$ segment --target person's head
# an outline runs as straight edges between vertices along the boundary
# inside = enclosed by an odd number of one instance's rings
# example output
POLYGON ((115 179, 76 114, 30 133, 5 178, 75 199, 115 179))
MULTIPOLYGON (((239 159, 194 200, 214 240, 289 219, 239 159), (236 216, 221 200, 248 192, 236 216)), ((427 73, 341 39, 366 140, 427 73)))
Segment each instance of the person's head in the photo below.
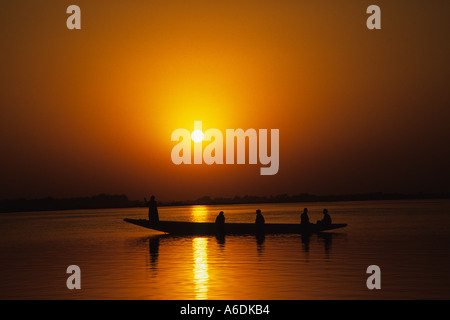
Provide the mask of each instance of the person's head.
POLYGON ((154 200, 155 198, 155 196, 153 194, 151 197, 151 200, 154 200))
POLYGON ((325 208, 323 211, 323 214, 327 214, 328 212, 327 208, 326 210, 325 208))
POLYGON ((308 209, 306 208, 304 208, 303 213, 305 213, 305 215, 308 211, 308 209))
POLYGON ((223 215, 225 213, 222 211, 220 211, 219 215, 223 215))
POLYGON ((261 210, 259 209, 257 209, 256 212, 256 214, 261 214, 261 210))

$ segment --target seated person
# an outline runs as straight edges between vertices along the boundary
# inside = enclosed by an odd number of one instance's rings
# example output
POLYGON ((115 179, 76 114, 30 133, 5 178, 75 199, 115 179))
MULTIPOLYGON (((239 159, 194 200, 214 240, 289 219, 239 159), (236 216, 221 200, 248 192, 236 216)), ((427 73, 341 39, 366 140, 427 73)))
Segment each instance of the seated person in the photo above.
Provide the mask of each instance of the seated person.
POLYGON ((327 209, 324 209, 323 212, 324 216, 323 219, 318 221, 318 224, 327 225, 331 225, 332 223, 332 221, 327 209))
POLYGON ((256 210, 256 215, 255 224, 260 225, 264 224, 265 222, 265 220, 262 214, 261 215, 261 210, 259 209, 256 210))
POLYGON ((219 225, 223 225, 225 222, 224 212, 222 211, 221 211, 216 218, 215 223, 219 225))
POLYGON ((308 210, 307 208, 304 208, 304 210, 302 214, 301 215, 301 224, 302 226, 306 226, 309 225, 309 221, 308 210))

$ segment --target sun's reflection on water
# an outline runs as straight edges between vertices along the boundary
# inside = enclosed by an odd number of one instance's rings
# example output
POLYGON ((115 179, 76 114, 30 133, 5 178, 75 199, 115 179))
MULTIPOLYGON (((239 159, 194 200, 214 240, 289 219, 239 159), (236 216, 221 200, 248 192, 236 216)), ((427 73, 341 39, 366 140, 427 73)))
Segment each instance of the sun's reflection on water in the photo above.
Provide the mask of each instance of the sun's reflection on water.
POLYGON ((200 205, 196 205, 196 206, 191 207, 191 218, 190 216, 191 222, 208 222, 207 220, 208 212, 208 208, 205 206, 200 205))
POLYGON ((207 242, 208 238, 194 238, 192 242, 193 252, 193 275, 195 290, 196 299, 208 299, 208 284, 209 276, 208 271, 207 242))

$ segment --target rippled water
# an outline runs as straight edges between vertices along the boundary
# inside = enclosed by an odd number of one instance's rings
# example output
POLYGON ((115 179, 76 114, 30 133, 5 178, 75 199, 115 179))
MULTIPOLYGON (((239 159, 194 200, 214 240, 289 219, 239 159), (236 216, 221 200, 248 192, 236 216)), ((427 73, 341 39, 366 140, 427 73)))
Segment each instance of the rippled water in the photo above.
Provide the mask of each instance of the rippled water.
POLYGON ((380 202, 352 202, 330 203, 172 207, 160 208, 160 220, 213 221, 219 210, 224 210, 227 222, 254 222, 256 207, 261 209, 268 223, 298 223, 300 210, 309 207, 311 221, 320 220, 322 208, 327 207, 335 223, 348 223, 348 227, 308 238, 297 235, 268 235, 262 239, 251 236, 228 236, 223 239, 212 237, 173 237, 125 223, 122 218, 146 218, 146 208, 90 210, 0 214, 0 299, 281 299, 285 300, 304 299, 450 299, 450 201, 385 201, 380 202), (367 290, 367 266, 375 264, 381 267, 381 290, 367 290), (68 290, 66 268, 74 264, 81 268, 81 290, 68 290))

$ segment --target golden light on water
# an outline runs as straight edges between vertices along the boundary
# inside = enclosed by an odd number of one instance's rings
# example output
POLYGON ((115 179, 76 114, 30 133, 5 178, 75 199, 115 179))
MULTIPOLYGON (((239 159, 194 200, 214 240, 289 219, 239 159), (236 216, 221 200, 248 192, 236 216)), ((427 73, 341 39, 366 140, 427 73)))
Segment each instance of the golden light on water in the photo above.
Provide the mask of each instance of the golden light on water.
POLYGON ((208 208, 205 206, 200 205, 196 205, 191 208, 191 215, 190 220, 193 222, 208 222, 207 219, 208 208))
POLYGON ((192 243, 193 249, 193 273, 194 287, 196 299, 208 299, 208 283, 209 277, 208 270, 207 247, 207 238, 194 238, 192 243))
MULTIPOLYGON (((193 273, 194 287, 196 299, 208 299, 208 282, 209 278, 208 267, 208 256, 207 252, 208 248, 207 238, 194 238, 192 243, 193 253, 193 273)), ((192 207, 191 216, 191 221, 201 222, 205 222, 207 219, 207 207, 199 205, 192 207)))

